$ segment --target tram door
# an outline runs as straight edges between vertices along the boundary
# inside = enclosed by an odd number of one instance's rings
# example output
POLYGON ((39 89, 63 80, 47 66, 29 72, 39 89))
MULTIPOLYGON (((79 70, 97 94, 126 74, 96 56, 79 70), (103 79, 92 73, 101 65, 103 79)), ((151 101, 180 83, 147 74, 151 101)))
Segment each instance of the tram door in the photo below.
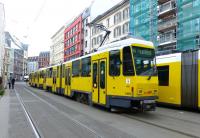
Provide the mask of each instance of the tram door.
POLYGON ((65 95, 66 95, 70 96, 71 94, 71 68, 67 67, 66 70, 65 83, 65 87, 66 85, 65 90, 65 95))
POLYGON ((62 73, 63 69, 62 71, 63 66, 62 65, 58 66, 60 67, 60 71, 59 69, 60 74, 59 79, 59 93, 62 94, 63 94, 62 91, 62 81, 63 71, 62 73))
POLYGON ((43 89, 46 89, 46 73, 47 72, 43 71, 43 89))
POLYGON ((38 72, 37 75, 37 86, 39 89, 39 84, 40 72, 38 72))
POLYGON ((56 81, 57 71, 55 70, 53 70, 53 80, 52 91, 55 92, 56 92, 56 81))
POLYGON ((92 73, 93 85, 92 96, 92 100, 95 104, 96 103, 104 105, 106 104, 106 73, 107 75, 106 70, 106 59, 101 59, 99 60, 93 61, 92 64, 92 68, 93 66, 92 70, 93 74, 92 73))

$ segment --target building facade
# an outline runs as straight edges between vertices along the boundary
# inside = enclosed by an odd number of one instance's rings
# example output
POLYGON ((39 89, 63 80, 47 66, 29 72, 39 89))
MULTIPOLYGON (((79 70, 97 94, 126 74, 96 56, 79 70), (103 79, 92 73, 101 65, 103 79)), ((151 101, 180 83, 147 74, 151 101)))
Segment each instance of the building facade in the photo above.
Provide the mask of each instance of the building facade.
POLYGON ((163 1, 159 0, 158 3, 158 38, 158 42, 159 44, 157 50, 161 52, 164 51, 169 51, 176 50, 177 38, 176 40, 177 28, 177 9, 175 0, 163 1))
POLYGON ((22 44, 22 46, 24 53, 23 66, 23 76, 29 75, 28 74, 27 70, 28 64, 28 45, 26 44, 22 44))
POLYGON ((23 78, 23 74, 24 70, 23 66, 24 60, 24 53, 23 49, 14 49, 14 70, 13 75, 14 73, 14 78, 17 80, 22 80, 23 78))
POLYGON ((178 25, 177 34, 177 50, 182 51, 188 50, 191 49, 199 49, 200 47, 200 1, 198 0, 175 0, 178 13, 177 14, 178 25))
POLYGON ((182 51, 198 49, 200 48, 200 1, 196 0, 130 0, 130 11, 131 15, 130 26, 131 33, 135 36, 142 37, 147 40, 153 41, 157 49, 157 54, 166 54, 178 51, 182 51))
POLYGON ((141 38, 154 42, 154 45, 157 45, 157 0, 130 0, 130 32, 132 36, 141 38))
POLYGON ((35 57, 28 57, 27 71, 27 74, 31 74, 29 73, 34 72, 38 70, 38 61, 39 57, 37 56, 33 56, 35 57))
POLYGON ((9 78, 13 76, 14 70, 14 48, 12 48, 11 44, 12 46, 12 41, 11 36, 9 32, 5 32, 5 46, 7 53, 6 52, 7 57, 6 55, 7 61, 7 67, 6 76, 7 74, 6 78, 9 78))
POLYGON ((28 45, 20 41, 17 37, 12 35, 8 32, 5 32, 5 58, 4 58, 6 62, 4 68, 5 66, 6 77, 8 78, 13 77, 17 79, 15 80, 22 80, 23 78, 23 76, 27 75, 27 61, 28 49, 28 45))
POLYGON ((4 56, 5 50, 5 40, 4 42, 5 37, 4 33, 5 25, 5 15, 4 4, 2 3, 0 3, 0 74, 1 80, 0 80, 2 83, 2 78, 4 78, 4 60, 5 58, 4 59, 5 54, 4 56))
MULTIPOLYGON (((105 43, 110 43, 128 36, 129 34, 129 23, 130 19, 129 12, 129 0, 124 0, 114 6, 110 9, 97 17, 91 22, 95 24, 100 24, 105 26, 111 32, 108 38, 106 39, 105 43)), ((91 50, 97 49, 102 41, 105 34, 105 32, 93 26, 90 31, 91 31, 91 50)))
POLYGON ((50 65, 53 65, 58 64, 64 61, 64 33, 65 27, 63 26, 51 37, 52 43, 52 45, 50 47, 50 65))
POLYGON ((48 67, 50 62, 50 52, 48 51, 43 51, 45 52, 40 52, 39 55, 38 62, 39 68, 48 67))
POLYGON ((4 65, 5 70, 4 68, 5 76, 6 81, 9 77, 10 78, 12 72, 13 74, 13 67, 12 70, 10 70, 11 68, 11 64, 12 66, 14 62, 10 62, 13 61, 11 59, 12 55, 12 51, 11 46, 9 40, 10 39, 6 39, 9 37, 9 33, 7 32, 4 33, 5 37, 5 46, 4 61, 5 64, 4 65))
POLYGON ((83 31, 82 26, 83 28, 82 23, 82 15, 79 15, 75 20, 67 25, 64 32, 64 61, 67 61, 81 56, 82 54, 83 56, 83 31))
POLYGON ((89 22, 90 24, 91 18, 90 13, 91 9, 90 7, 88 8, 86 8, 82 14, 82 18, 83 30, 83 53, 84 55, 89 54, 91 49, 89 48, 91 48, 90 45, 91 44, 90 41, 90 34, 91 36, 90 32, 90 28, 88 24, 89 22))

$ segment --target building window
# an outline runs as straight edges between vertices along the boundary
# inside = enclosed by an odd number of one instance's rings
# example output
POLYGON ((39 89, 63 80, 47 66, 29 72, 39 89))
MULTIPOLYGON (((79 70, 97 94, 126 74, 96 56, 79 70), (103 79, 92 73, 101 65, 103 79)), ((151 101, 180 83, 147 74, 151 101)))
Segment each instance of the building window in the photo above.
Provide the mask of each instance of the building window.
POLYGON ((123 34, 125 34, 129 32, 129 22, 125 22, 127 23, 123 24, 123 34))
POLYGON ((100 44, 102 41, 103 37, 104 36, 100 35, 96 38, 96 44, 100 44))
POLYGON ((74 26, 73 28, 73 33, 77 32, 76 31, 76 28, 74 26))
POLYGON ((129 7, 128 7, 124 9, 123 12, 123 20, 125 20, 129 18, 129 7))
POLYGON ((89 36, 88 35, 88 30, 86 28, 85 33, 85 37, 89 36))
POLYGON ((114 15, 114 24, 116 24, 120 22, 121 22, 121 12, 118 12, 118 13, 114 15))
POLYGON ((121 26, 119 26, 115 28, 114 31, 114 38, 119 37, 121 34, 121 26))
POLYGON ((73 38, 74 44, 76 40, 77 42, 77 35, 74 35, 73 38))
POLYGON ((92 28, 92 35, 94 35, 94 28, 92 28))
POLYGON ((108 27, 110 27, 110 19, 109 17, 106 21, 107 28, 108 27))
POLYGON ((95 46, 96 44, 96 38, 93 38, 92 41, 92 46, 95 46))
POLYGON ((159 86, 169 86, 169 66, 159 66, 158 68, 157 66, 158 74, 159 86))
POLYGON ((89 24, 88 23, 88 17, 85 21, 85 25, 89 24))
POLYGON ((87 41, 85 41, 85 48, 87 48, 87 41))
POLYGON ((112 76, 119 76, 120 74, 120 51, 118 50, 112 50, 114 51, 110 51, 109 56, 109 75, 112 76))

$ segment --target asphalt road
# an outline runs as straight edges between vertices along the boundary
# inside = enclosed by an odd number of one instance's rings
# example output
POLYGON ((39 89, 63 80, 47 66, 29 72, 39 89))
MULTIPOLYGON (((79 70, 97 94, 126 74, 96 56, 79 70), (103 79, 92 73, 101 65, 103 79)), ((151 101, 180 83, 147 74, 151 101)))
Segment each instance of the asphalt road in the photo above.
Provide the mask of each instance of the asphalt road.
POLYGON ((111 113, 100 107, 93 107, 79 103, 68 98, 60 96, 34 88, 28 86, 24 83, 17 83, 15 89, 9 92, 9 117, 8 138, 33 138, 38 136, 44 138, 115 138, 177 138, 200 137, 200 114, 191 112, 163 108, 159 108, 154 112, 139 113, 137 112, 129 112, 125 111, 116 113, 111 113))

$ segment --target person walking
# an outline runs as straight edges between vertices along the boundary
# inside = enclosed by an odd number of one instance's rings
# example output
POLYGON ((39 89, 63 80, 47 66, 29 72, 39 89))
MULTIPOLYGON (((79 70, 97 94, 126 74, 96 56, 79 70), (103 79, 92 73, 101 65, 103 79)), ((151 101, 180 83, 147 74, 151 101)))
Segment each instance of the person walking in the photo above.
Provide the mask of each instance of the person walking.
POLYGON ((11 89, 11 78, 9 78, 8 81, 9 89, 11 89))
POLYGON ((11 82, 12 84, 12 89, 14 89, 15 79, 16 78, 12 78, 11 82))

